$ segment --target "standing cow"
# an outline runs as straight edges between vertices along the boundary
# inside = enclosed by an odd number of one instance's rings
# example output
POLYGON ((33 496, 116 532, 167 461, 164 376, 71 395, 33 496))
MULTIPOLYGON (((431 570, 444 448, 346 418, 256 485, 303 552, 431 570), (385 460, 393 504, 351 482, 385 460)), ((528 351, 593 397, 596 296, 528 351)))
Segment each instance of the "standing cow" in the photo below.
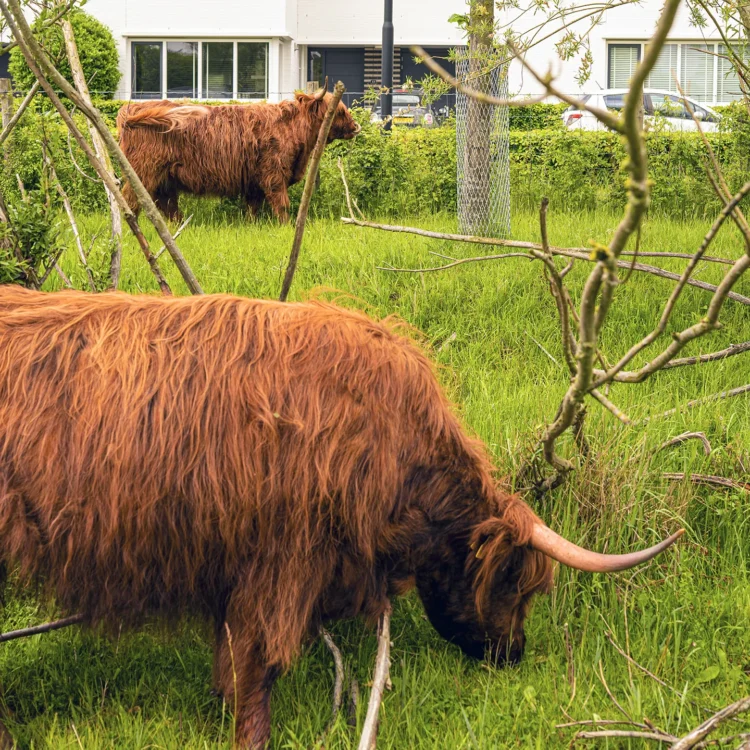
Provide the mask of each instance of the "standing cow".
MULTIPOLYGON (((277 218, 285 223, 289 217, 288 188, 302 180, 332 94, 326 94, 325 87, 312 96, 297 92, 293 100, 272 104, 204 106, 180 104, 168 101, 150 101, 124 105, 118 113, 117 122, 121 147, 140 179, 162 213, 170 219, 179 220, 178 197, 180 193, 244 198, 254 216, 266 200, 277 218)), ((339 103, 328 140, 353 139, 362 130, 343 103, 339 103)), ((138 206, 132 187, 125 185, 125 198, 135 211, 138 206)))
POLYGON ((275 680, 324 621, 361 616, 376 619, 390 598, 416 587, 432 626, 471 657, 516 662, 524 651, 524 622, 532 596, 551 587, 553 560, 588 571, 620 570, 649 559, 675 541, 680 532, 650 550, 626 555, 602 555, 579 548, 551 531, 520 499, 497 488, 483 445, 468 436, 449 407, 427 358, 407 339, 362 314, 319 303, 282 303, 223 296, 159 298, 65 292, 50 294, 0 286, 0 562, 18 570, 22 580, 41 584, 65 613, 82 613, 88 623, 136 626, 147 615, 203 614, 215 624, 214 686, 236 710, 236 741, 243 748, 264 748, 270 736, 270 693, 275 680))

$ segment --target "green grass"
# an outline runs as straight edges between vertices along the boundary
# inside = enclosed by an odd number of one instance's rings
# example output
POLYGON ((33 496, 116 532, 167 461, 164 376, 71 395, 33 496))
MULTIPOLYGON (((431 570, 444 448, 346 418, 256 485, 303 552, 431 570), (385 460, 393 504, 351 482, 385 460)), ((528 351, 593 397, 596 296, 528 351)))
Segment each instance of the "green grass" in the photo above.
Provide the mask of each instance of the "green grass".
MULTIPOLYGON (((393 621, 392 687, 383 704, 379 748, 566 748, 574 732, 554 725, 572 719, 623 718, 603 686, 599 671, 622 708, 637 722, 646 717, 672 734, 685 733, 711 711, 750 693, 750 501, 746 494, 671 483, 661 477, 667 471, 711 473, 745 479, 750 458, 750 399, 746 396, 709 404, 639 426, 625 427, 592 401, 586 425, 592 453, 565 485, 534 505, 544 520, 572 539, 602 550, 622 551, 646 544, 684 524, 688 539, 647 567, 607 577, 559 570, 553 595, 538 598, 527 625, 527 653, 519 668, 497 669, 468 661, 433 633, 414 595, 396 603, 393 621), (714 447, 709 458, 695 441, 657 453, 655 447, 685 430, 704 430, 714 447), (629 665, 607 640, 607 632, 640 663, 681 694, 677 695, 629 665)), ((458 257, 480 254, 481 248, 345 227, 327 220, 309 226, 292 298, 321 294, 380 316, 396 314, 420 331, 441 369, 441 378, 469 428, 485 440, 502 474, 512 479, 567 387, 555 310, 539 265, 516 258, 426 275, 395 274, 376 270, 378 265, 417 267, 444 263, 430 251, 458 257)), ((169 636, 153 626, 113 641, 71 629, 0 646, 0 691, 13 717, 7 724, 23 748, 229 748, 232 718, 209 693, 211 650, 202 624, 187 622, 169 636)), ((206 291, 277 297, 293 230, 268 224, 253 225, 211 203, 201 208, 179 242, 206 291)), ((327 649, 315 642, 274 689, 273 748, 315 748, 330 715, 333 664, 327 649)), ((713 365, 668 371, 640 385, 615 385, 610 397, 635 420, 750 381, 750 357, 743 355, 713 365)), ((618 292, 601 344, 610 362, 653 327, 673 284, 636 273, 618 292)), ((608 240, 617 216, 550 215, 550 240, 557 245, 585 246, 589 239, 608 240)), ((374 634, 357 622, 336 624, 332 632, 360 686, 369 682, 376 644, 374 634)), ((643 250, 686 251, 699 246, 707 224, 650 219, 643 230, 643 250)), ((722 316, 724 329, 693 345, 687 352, 710 351, 750 338, 750 309, 729 301, 722 316)), ((0 615, 0 631, 38 622, 55 613, 17 592, 0 615)), ((122 284, 127 291, 155 291, 155 283, 132 241, 128 239, 122 284)), ((705 292, 688 288, 673 318, 673 330, 699 321, 710 298, 705 292)), ((710 253, 735 258, 744 250, 735 229, 725 228, 710 253)), ((326 740, 326 749, 355 747, 357 736, 341 717, 326 740)), ((515 214, 514 236, 537 239, 537 217, 515 214)), ((580 262, 568 278, 574 297, 579 296, 587 268, 580 262)), ((162 263, 176 294, 187 291, 166 256, 162 263)), ((452 218, 435 216, 417 222, 431 228, 454 229, 452 218)), ((80 287, 84 280, 71 251, 63 263, 80 287)), ((89 217, 84 233, 107 232, 104 217, 89 217)), ((722 268, 705 266, 696 275, 715 284, 722 268)), ((596 747, 638 748, 638 741, 611 740, 596 747)), ((727 725, 722 734, 749 731, 747 722, 727 725)), ((561 452, 572 455, 573 449, 567 436, 560 441, 561 452)), ((750 295, 750 280, 741 282, 736 290, 750 295)), ((683 261, 671 261, 663 267, 680 271, 683 261)), ((364 718, 365 687, 358 720, 364 718)))

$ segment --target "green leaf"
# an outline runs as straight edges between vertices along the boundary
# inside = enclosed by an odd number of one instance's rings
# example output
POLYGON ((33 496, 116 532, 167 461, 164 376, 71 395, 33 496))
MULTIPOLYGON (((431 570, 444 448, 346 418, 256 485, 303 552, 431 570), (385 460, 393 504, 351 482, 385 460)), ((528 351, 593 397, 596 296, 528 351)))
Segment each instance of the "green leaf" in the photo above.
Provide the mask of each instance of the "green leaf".
POLYGON ((721 671, 719 666, 714 665, 708 667, 701 672, 696 679, 696 684, 712 682, 714 680, 718 677, 721 671))

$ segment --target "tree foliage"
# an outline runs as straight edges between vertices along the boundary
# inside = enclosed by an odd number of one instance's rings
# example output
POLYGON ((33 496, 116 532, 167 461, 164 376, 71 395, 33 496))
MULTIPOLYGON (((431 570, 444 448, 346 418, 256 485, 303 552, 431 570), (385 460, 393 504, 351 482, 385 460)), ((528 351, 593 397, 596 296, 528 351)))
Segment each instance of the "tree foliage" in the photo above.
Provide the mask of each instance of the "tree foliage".
MULTIPOLYGON (((75 35, 84 74, 93 95, 106 99, 113 97, 117 90, 121 75, 119 68, 119 57, 114 37, 109 29, 93 17, 80 10, 76 10, 69 15, 75 35)), ((42 29, 43 20, 39 17, 33 27, 40 41, 65 78, 72 84, 72 75, 66 54, 62 30, 59 25, 54 24, 42 29)), ((24 58, 20 49, 16 47, 10 51, 9 71, 14 81, 14 85, 17 90, 28 90, 33 84, 35 79, 24 58)))

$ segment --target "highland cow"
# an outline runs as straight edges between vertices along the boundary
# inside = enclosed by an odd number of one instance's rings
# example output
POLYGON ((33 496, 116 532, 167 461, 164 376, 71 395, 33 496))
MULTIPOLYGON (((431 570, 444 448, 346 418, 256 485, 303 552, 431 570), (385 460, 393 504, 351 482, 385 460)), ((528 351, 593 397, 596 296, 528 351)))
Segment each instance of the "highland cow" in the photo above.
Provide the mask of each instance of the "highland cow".
MULTIPOLYGON (((294 100, 271 104, 205 106, 180 104, 168 101, 144 102, 124 105, 118 113, 117 122, 121 147, 140 179, 162 213, 170 219, 179 220, 178 198, 180 193, 244 198, 251 212, 256 216, 265 199, 278 219, 286 223, 289 217, 288 188, 302 180, 331 96, 322 89, 312 96, 297 92, 294 100)), ((351 139, 361 130, 344 104, 339 102, 328 140, 351 139)), ((138 211, 138 204, 131 186, 126 184, 123 192, 131 208, 138 211)))
POLYGON ((214 686, 236 710, 236 741, 241 747, 264 748, 270 735, 270 694, 274 681, 323 622, 362 615, 374 621, 393 597, 416 587, 432 626, 471 657, 516 662, 524 651, 524 622, 532 595, 551 587, 553 559, 587 571, 620 570, 651 558, 674 541, 680 532, 650 550, 618 556, 602 555, 579 548, 555 534, 518 498, 497 487, 484 447, 466 434, 444 397, 427 356, 386 322, 375 322, 364 315, 319 302, 286 304, 224 296, 172 298, 67 292, 48 294, 0 286, 0 563, 17 570, 22 581, 41 586, 65 613, 81 613, 89 625, 136 626, 147 616, 203 615, 215 625, 214 686))

